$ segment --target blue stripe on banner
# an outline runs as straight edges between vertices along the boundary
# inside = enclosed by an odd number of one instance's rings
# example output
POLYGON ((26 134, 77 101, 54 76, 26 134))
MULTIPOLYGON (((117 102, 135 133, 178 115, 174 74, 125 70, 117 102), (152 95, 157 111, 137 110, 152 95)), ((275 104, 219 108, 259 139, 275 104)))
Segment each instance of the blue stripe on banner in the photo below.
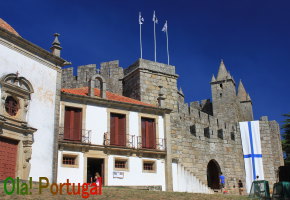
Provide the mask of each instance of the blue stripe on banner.
MULTIPOLYGON (((254 155, 254 148, 253 143, 252 128, 250 120, 248 123, 249 133, 250 140, 251 150, 251 155, 254 155)), ((255 181, 256 177, 256 173, 255 164, 254 156, 251 156, 252 160, 253 174, 253 178, 255 181)))
POLYGON ((247 154, 249 155, 244 155, 244 158, 249 158, 253 157, 258 158, 262 158, 262 154, 247 154))

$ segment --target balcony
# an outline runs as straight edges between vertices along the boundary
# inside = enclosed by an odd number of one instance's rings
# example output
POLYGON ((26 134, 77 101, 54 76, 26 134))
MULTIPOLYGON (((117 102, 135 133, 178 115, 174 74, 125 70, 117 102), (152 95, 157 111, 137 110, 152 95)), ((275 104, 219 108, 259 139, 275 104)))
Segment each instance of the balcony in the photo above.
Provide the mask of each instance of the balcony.
POLYGON ((135 144, 135 136, 133 135, 126 134, 126 138, 124 142, 117 142, 110 140, 110 134, 111 133, 108 132, 104 133, 104 146, 112 146, 121 147, 134 148, 135 144))
POLYGON ((166 150, 166 139, 162 138, 156 138, 155 141, 151 142, 151 143, 147 141, 142 141, 142 136, 137 136, 137 148, 140 149, 151 149, 155 150, 164 151, 166 150))
POLYGON ((91 144, 91 130, 79 129, 73 129, 69 128, 59 127, 59 141, 62 142, 70 142, 84 144, 91 144))
POLYGON ((142 137, 140 136, 131 135, 127 134, 126 137, 126 144, 117 144, 111 141, 110 138, 110 134, 111 133, 107 132, 105 133, 104 134, 104 146, 117 147, 124 147, 134 149, 152 150, 165 151, 166 151, 166 140, 162 138, 156 138, 155 141, 155 145, 153 141, 152 144, 148 144, 148 146, 145 141, 142 144, 142 137))

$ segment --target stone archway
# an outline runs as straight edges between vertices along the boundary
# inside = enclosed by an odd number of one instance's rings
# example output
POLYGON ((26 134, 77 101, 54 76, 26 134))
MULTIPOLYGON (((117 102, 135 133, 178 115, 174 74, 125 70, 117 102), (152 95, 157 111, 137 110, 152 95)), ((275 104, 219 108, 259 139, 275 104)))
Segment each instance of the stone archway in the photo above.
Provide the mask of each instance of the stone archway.
POLYGON ((210 160, 207 166, 207 175, 208 187, 210 187, 212 189, 220 189, 220 182, 219 177, 221 173, 221 170, 219 165, 217 161, 213 159, 211 160, 210 160))
POLYGON ((96 84, 95 85, 95 80, 98 80, 100 83, 100 92, 101 98, 106 98, 106 83, 105 79, 101 75, 97 74, 93 76, 92 76, 90 80, 89 81, 89 89, 88 94, 89 92, 89 96, 94 97, 95 95, 94 89, 96 84))

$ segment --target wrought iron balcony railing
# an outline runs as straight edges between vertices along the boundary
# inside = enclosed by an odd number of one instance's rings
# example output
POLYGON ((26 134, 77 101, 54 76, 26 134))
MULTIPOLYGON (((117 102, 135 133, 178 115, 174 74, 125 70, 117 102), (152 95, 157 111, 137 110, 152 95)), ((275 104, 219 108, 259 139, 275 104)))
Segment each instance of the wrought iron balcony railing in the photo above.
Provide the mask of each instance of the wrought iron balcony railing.
POLYGON ((166 139, 162 138, 157 138, 154 140, 146 140, 142 139, 142 136, 137 136, 137 148, 140 149, 153 149, 163 151, 167 150, 166 149, 166 139))
POLYGON ((59 127, 59 141, 68 141, 80 143, 89 144, 91 143, 91 130, 80 129, 76 129, 61 127, 59 127))
POLYGON ((135 144, 135 136, 133 135, 126 134, 126 138, 123 139, 125 140, 114 141, 110 139, 110 134, 111 136, 110 132, 105 132, 104 135, 104 145, 107 146, 121 146, 130 148, 134 148, 135 144))

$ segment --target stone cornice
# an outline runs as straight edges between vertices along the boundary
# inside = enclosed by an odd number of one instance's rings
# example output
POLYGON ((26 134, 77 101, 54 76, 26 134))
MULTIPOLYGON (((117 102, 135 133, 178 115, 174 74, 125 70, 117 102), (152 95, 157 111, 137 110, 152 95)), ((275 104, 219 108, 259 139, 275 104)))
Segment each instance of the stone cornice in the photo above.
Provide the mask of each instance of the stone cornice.
POLYGON ((40 47, 26 40, 21 37, 17 36, 14 34, 0 27, 0 38, 2 38, 7 41, 11 43, 16 46, 12 46, 13 47, 17 46, 47 61, 57 66, 62 66, 60 67, 67 65, 68 63, 67 61, 61 58, 54 55, 40 47))
POLYGON ((21 121, 8 118, 2 115, 0 115, 0 127, 3 128, 16 131, 22 133, 26 135, 27 134, 32 134, 38 130, 32 127, 28 126, 26 122, 21 122, 21 121))
POLYGON ((163 114, 170 113, 172 110, 164 108, 154 107, 129 103, 116 101, 105 99, 80 95, 64 93, 62 91, 61 96, 61 101, 72 100, 80 104, 93 103, 97 105, 100 105, 105 106, 109 108, 116 108, 120 109, 121 108, 126 110, 130 110, 138 112, 154 114, 158 115, 159 114, 163 114))

